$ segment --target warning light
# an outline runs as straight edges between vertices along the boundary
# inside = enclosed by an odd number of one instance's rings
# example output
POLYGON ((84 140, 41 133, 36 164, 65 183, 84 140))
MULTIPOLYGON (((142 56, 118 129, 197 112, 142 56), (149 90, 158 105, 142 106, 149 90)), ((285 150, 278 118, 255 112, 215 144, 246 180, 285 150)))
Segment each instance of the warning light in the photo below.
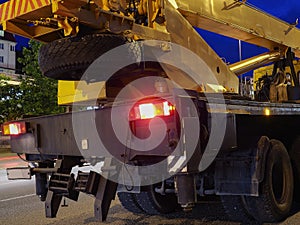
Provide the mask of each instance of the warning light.
POLYGON ((175 110, 175 106, 174 106, 169 102, 163 99, 157 98, 153 98, 155 99, 144 99, 136 103, 130 112, 130 120, 147 119, 151 119, 155 117, 169 116, 174 114, 175 110))
POLYGON ((264 115, 269 116, 270 116, 271 112, 269 108, 265 108, 264 111, 264 115))
POLYGON ((26 123, 24 122, 14 122, 10 123, 6 123, 2 125, 2 134, 6 136, 11 135, 16 135, 25 134, 27 131, 26 127, 26 123))
POLYGON ((151 103, 147 103, 149 104, 141 104, 137 107, 139 107, 140 118, 143 119, 147 119, 154 118, 157 114, 155 105, 151 103))

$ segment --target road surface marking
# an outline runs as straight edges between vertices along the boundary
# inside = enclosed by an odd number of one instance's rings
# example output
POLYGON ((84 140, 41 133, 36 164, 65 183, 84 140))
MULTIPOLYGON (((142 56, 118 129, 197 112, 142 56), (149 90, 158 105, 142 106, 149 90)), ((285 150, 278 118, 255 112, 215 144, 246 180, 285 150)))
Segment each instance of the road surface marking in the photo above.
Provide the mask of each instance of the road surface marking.
POLYGON ((0 202, 5 202, 14 200, 18 199, 22 199, 23 198, 35 196, 37 194, 29 194, 27 195, 14 197, 6 199, 0 200, 0 202))

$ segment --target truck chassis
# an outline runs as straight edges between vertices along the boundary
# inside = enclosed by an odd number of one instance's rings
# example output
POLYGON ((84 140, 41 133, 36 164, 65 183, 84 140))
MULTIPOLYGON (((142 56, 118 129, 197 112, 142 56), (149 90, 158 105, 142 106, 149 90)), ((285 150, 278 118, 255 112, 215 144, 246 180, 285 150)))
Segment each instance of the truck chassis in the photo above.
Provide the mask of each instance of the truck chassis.
MULTIPOLYGON (((160 151, 136 153, 134 149, 128 149, 132 157, 124 157, 124 145, 119 142, 115 136, 110 124, 111 106, 95 110, 26 119, 28 133, 11 137, 11 144, 13 151, 19 154, 24 154, 29 162, 37 162, 30 168, 26 169, 36 176, 36 189, 37 193, 45 203, 47 217, 55 217, 63 196, 74 200, 78 199, 79 191, 95 196, 95 217, 101 220, 106 219, 110 203, 117 192, 123 206, 133 212, 142 212, 150 214, 167 213, 172 212, 180 206, 185 210, 190 210, 202 197, 216 195, 221 197, 224 207, 231 219, 249 221, 256 219, 260 221, 274 221, 282 219, 290 209, 293 197, 293 173, 297 176, 298 166, 297 162, 299 137, 297 131, 300 108, 299 104, 293 103, 263 103, 242 99, 235 95, 225 95, 225 102, 220 102, 219 96, 209 96, 210 106, 207 97, 192 91, 188 91, 184 94, 175 92, 174 97, 178 106, 187 99, 192 99, 198 110, 195 114, 185 114, 181 121, 191 121, 191 130, 196 119, 200 122, 201 131, 196 138, 200 140, 195 151, 191 153, 187 147, 185 153, 194 155, 182 165, 166 180, 161 176, 161 182, 146 186, 136 183, 117 184, 115 176, 121 176, 123 168, 127 165, 144 166, 155 163, 172 155, 182 157, 185 151, 177 153, 169 140, 164 140, 158 148, 160 151), (212 101, 216 106, 221 105, 225 106, 226 111, 216 112, 225 115, 227 125, 220 150, 212 164, 203 170, 198 169, 204 154, 211 130, 211 115, 219 107, 211 108, 212 101), (110 154, 95 153, 93 139, 85 136, 88 141, 89 148, 84 151, 76 139, 81 139, 72 132, 72 115, 77 113, 76 118, 85 118, 85 122, 94 116, 97 122, 96 127, 105 142, 107 149, 111 150, 110 154), (286 206, 281 212, 273 211, 269 214, 260 215, 254 205, 265 204, 267 200, 261 197, 261 191, 269 191, 273 197, 268 197, 270 210, 274 206, 282 204, 286 206), (100 162, 104 163, 101 171, 85 173, 79 171, 75 176, 71 171, 73 166, 95 165, 100 162), (270 158, 274 155, 281 155, 270 165, 270 158), (86 156, 81 152, 91 150, 93 154, 86 156), (47 174, 52 176, 49 180, 47 174)), ((145 170, 140 169, 137 174, 142 177, 157 176, 157 171, 145 170)), ((81 124, 82 134, 88 134, 89 124, 81 124)), ((185 144, 180 140, 174 145, 189 146, 189 138, 185 136, 185 144)), ((12 178, 17 169, 9 169, 7 174, 12 178)), ((180 126, 181 137, 190 132, 182 129, 182 122, 180 126)), ((165 166, 166 174, 170 173, 170 167, 165 166)), ((142 126, 141 132, 145 132, 146 126, 142 126)), ((173 122, 164 121, 171 127, 173 122)), ((175 109, 181 111, 180 107, 175 109)))

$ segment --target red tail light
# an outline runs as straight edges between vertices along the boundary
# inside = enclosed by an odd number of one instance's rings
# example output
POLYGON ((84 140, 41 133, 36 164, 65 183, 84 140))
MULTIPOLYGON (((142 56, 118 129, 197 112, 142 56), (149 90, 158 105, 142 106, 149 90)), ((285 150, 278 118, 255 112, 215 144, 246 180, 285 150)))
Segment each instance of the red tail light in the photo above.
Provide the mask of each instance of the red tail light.
POLYGON ((26 133, 27 131, 26 123, 24 122, 13 122, 11 123, 6 123, 2 125, 2 134, 7 136, 10 135, 17 135, 26 133))
POLYGON ((174 115, 175 110, 175 106, 174 106, 169 102, 166 100, 158 98, 153 98, 155 99, 144 99, 136 103, 132 109, 131 109, 129 117, 131 121, 133 120, 137 120, 141 119, 141 120, 145 119, 149 119, 160 116, 167 116, 174 115))

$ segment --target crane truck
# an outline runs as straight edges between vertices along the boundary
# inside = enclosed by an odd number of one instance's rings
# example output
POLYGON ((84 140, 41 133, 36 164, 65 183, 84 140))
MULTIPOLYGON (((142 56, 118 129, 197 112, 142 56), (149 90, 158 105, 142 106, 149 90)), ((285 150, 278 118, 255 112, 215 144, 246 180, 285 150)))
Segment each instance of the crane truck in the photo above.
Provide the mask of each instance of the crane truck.
POLYGON ((80 192, 95 196, 94 213, 97 220, 106 220, 111 202, 117 195, 123 207, 132 212, 152 215, 170 213, 179 210, 189 211, 206 197, 215 196, 221 201, 229 218, 236 221, 278 222, 290 215, 293 203, 299 201, 300 173, 300 106, 299 75, 295 71, 293 60, 300 55, 300 31, 295 24, 289 24, 248 4, 246 0, 90 0, 10 0, 0 5, 0 18, 3 30, 45 43, 39 51, 39 66, 45 76, 60 80, 60 103, 72 105, 72 111, 64 114, 21 119, 3 124, 3 134, 11 136, 11 150, 28 161, 28 168, 7 168, 8 179, 31 178, 34 174, 36 183, 36 193, 45 204, 46 217, 56 217, 62 198, 67 198, 77 201, 80 192), (229 65, 224 62, 197 32, 196 27, 266 48, 265 53, 229 65), (243 94, 238 76, 267 64, 273 64, 272 72, 257 79, 255 96, 250 97, 243 94), (287 68, 290 75, 289 83, 286 74, 287 68))

